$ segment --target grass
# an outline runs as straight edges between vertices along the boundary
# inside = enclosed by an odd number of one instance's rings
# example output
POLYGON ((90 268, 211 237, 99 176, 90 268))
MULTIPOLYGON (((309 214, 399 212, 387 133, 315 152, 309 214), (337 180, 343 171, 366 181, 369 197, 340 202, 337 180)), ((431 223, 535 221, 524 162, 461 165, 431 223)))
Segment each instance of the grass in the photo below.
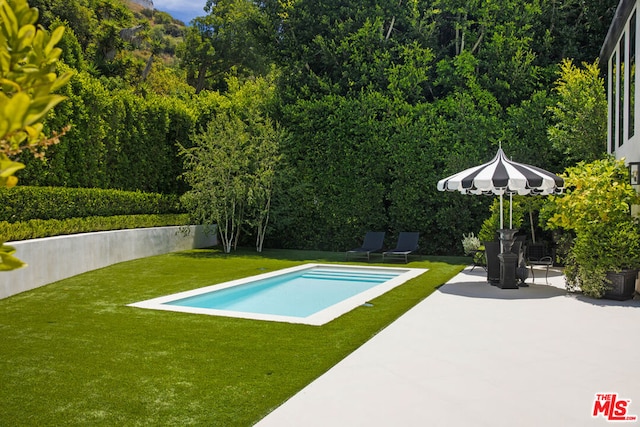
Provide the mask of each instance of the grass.
POLYGON ((267 250, 262 255, 243 250, 229 256, 214 250, 193 250, 126 262, 80 275, 2 300, 0 306, 0 425, 33 425, 44 426, 75 425, 182 425, 250 426, 334 365, 461 270, 466 259, 435 257, 409 262, 410 267, 429 268, 428 272, 374 300, 373 307, 360 307, 321 327, 150 310, 127 307, 129 303, 309 262, 343 262, 343 254, 323 252, 267 250))

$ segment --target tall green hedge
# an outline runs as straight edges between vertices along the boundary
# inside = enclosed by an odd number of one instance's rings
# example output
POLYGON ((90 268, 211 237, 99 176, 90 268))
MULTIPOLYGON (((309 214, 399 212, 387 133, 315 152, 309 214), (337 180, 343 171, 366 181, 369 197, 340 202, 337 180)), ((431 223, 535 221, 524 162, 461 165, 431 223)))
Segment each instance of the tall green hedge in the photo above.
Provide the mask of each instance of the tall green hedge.
POLYGON ((84 72, 76 74, 61 93, 69 98, 53 111, 46 121, 48 132, 59 130, 70 123, 71 129, 61 138, 61 142, 48 150, 45 161, 35 159, 28 153, 23 153, 20 159, 27 167, 17 175, 22 185, 110 188, 165 193, 181 193, 187 186, 177 178, 182 172, 182 165, 177 156, 177 142, 187 145, 198 121, 198 115, 192 105, 195 101, 187 101, 177 98, 135 94, 131 89, 109 88, 101 81, 84 72))
POLYGON ((138 215, 143 214, 171 214, 183 212, 177 196, 154 193, 131 192, 118 190, 90 189, 54 187, 37 187, 19 186, 11 189, 0 189, 0 207, 0 221, 15 222, 34 220, 62 219, 98 216, 138 215))
POLYGON ((471 162, 488 155, 492 149, 485 141, 491 129, 482 129, 481 115, 474 114, 474 100, 458 101, 457 105, 467 104, 466 114, 449 119, 442 116, 447 112, 446 106, 426 104, 415 106, 371 92, 354 97, 327 96, 314 101, 302 101, 284 110, 284 121, 293 137, 283 148, 286 168, 280 170, 272 211, 272 225, 268 243, 274 246, 343 251, 360 243, 366 231, 387 231, 386 247, 393 247, 399 231, 416 231, 421 233, 421 252, 436 254, 461 252, 460 240, 463 233, 479 230, 482 221, 488 213, 489 198, 470 197, 438 192, 436 186, 437 181, 460 168, 472 166, 471 162), (477 129, 475 134, 469 132, 469 139, 460 145, 450 127, 468 127, 477 129), (486 146, 484 153, 472 152, 479 146, 486 146))

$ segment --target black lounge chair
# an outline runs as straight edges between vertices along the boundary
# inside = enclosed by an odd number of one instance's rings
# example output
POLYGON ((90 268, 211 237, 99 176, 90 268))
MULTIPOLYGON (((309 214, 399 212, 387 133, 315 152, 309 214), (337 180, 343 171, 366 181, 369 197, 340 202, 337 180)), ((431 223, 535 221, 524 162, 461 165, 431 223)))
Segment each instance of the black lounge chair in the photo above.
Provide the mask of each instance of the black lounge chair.
POLYGON ((350 250, 346 252, 346 258, 348 259, 349 255, 356 256, 362 256, 366 255, 368 261, 370 258, 370 253, 377 252, 382 250, 385 232, 367 232, 364 238, 364 241, 361 247, 350 250))
POLYGON ((404 257, 406 264, 408 261, 408 255, 417 250, 418 248, 419 232, 400 232, 397 244, 395 249, 384 251, 382 255, 384 262, 385 257, 404 257))

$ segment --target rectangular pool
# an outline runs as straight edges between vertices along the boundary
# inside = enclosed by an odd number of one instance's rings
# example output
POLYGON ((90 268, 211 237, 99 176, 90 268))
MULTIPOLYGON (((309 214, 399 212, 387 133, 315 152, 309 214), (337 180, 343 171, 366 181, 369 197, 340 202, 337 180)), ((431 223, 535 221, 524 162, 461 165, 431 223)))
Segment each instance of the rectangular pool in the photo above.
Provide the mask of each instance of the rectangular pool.
POLYGON ((321 325, 381 295, 428 270, 424 269, 336 265, 326 264, 306 264, 298 266, 219 284, 130 304, 135 307, 261 320, 266 320, 315 325, 321 325))

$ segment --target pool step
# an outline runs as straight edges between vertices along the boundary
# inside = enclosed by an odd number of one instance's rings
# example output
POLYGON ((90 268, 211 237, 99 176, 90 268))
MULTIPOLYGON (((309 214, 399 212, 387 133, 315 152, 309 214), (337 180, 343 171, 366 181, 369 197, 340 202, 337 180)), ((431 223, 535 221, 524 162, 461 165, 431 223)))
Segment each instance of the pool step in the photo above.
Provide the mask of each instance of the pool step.
POLYGON ((315 270, 303 274, 302 277, 306 278, 322 280, 342 280, 364 282, 374 282, 381 283, 397 276, 397 274, 379 273, 353 272, 347 271, 343 272, 327 270, 315 270))

